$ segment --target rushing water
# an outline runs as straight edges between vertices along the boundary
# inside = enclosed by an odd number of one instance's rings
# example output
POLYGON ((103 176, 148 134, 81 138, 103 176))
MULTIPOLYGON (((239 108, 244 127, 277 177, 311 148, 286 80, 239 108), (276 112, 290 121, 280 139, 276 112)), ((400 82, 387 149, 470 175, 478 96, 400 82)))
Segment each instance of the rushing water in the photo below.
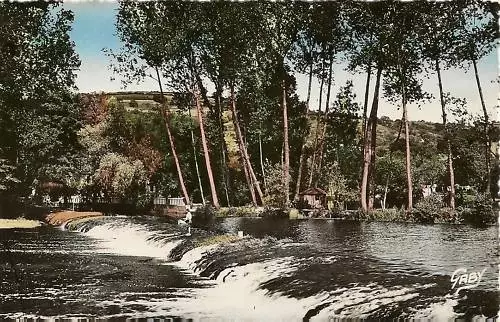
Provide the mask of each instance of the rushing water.
POLYGON ((110 217, 91 220, 63 228, 43 227, 34 229, 0 230, 0 318, 8 319, 25 318, 178 318, 201 320, 244 320, 267 321, 326 320, 334 318, 402 318, 415 319, 490 318, 498 315, 498 227, 479 228, 447 225, 424 225, 374 222, 368 223, 328 220, 302 220, 231 218, 195 225, 190 236, 186 236, 186 229, 157 218, 139 218, 110 217), (486 270, 478 286, 455 293, 450 280, 452 273, 462 267, 470 271, 486 270), (234 234, 243 230, 245 238, 230 242, 212 238, 222 234, 234 234))

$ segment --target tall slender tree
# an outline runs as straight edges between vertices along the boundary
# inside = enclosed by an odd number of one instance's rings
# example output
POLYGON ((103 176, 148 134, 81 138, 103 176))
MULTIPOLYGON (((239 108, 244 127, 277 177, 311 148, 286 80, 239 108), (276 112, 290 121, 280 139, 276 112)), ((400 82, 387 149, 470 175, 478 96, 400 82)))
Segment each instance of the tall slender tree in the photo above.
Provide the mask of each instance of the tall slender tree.
POLYGON ((202 203, 204 206, 206 204, 204 194, 203 187, 200 174, 198 162, 196 146, 195 141, 194 130, 193 132, 194 123, 191 115, 191 111, 189 105, 188 107, 188 113, 190 120, 190 126, 191 142, 193 151, 193 155, 198 182, 198 186, 200 190, 200 192, 202 203))
MULTIPOLYGON (((306 108, 305 113, 306 119, 309 119, 310 111, 310 103, 314 66, 317 60, 318 52, 317 44, 314 35, 314 28, 312 24, 314 20, 314 14, 308 9, 302 24, 304 24, 298 38, 296 46, 295 45, 296 50, 293 61, 295 62, 296 70, 308 74, 308 87, 306 99, 306 108)), ((299 166, 297 173, 294 200, 298 200, 302 182, 304 167, 307 157, 306 153, 307 139, 310 133, 310 126, 308 125, 304 134, 301 146, 299 166)))
POLYGON ((455 54, 461 59, 465 66, 469 65, 473 65, 475 79, 480 99, 483 116, 483 128, 484 142, 485 164, 487 174, 486 183, 486 191, 490 194, 491 184, 491 154, 490 121, 490 117, 484 100, 482 87, 477 66, 477 62, 494 48, 495 42, 499 35, 498 26, 498 21, 499 3, 490 2, 486 2, 475 0, 467 1, 467 5, 457 14, 461 21, 461 27, 454 30, 459 34, 459 39, 455 54))
MULTIPOLYGON (((323 159, 324 147, 325 143, 325 139, 327 132, 327 122, 330 110, 330 99, 332 83, 333 65, 333 54, 330 58, 328 77, 327 88, 327 92, 325 110, 323 118, 322 131, 320 135, 319 144, 319 148, 318 152, 319 154, 319 158, 317 167, 317 178, 316 176, 315 186, 317 186, 318 181, 318 177, 321 176, 321 171, 323 159)), ((314 166, 312 170, 314 171, 314 166)))
POLYGON ((269 44, 265 50, 265 57, 267 57, 269 62, 280 75, 281 91, 282 89, 281 107, 283 115, 283 131, 284 153, 283 172, 284 200, 285 208, 289 207, 290 203, 290 184, 289 180, 290 174, 290 150, 288 132, 288 110, 287 101, 289 84, 286 83, 288 68, 286 63, 286 59, 299 34, 301 22, 304 16, 306 5, 301 3, 280 3, 276 4, 264 3, 261 6, 264 17, 262 33, 263 39, 269 44))
POLYGON ((316 126, 313 145, 313 152, 312 156, 310 169, 309 174, 308 187, 312 186, 314 175, 314 170, 316 162, 317 153, 318 145, 319 131, 322 107, 323 92, 325 76, 324 74, 325 62, 323 58, 319 73, 320 83, 319 97, 318 106, 318 110, 316 116, 316 126))
MULTIPOLYGON (((196 104, 207 172, 210 185, 213 205, 218 209, 219 203, 213 175, 204 127, 204 122, 200 100, 200 91, 204 90, 200 82, 202 71, 200 64, 200 53, 198 49, 198 44, 200 40, 199 22, 202 17, 199 7, 195 4, 185 3, 181 4, 175 3, 122 3, 118 14, 117 27, 121 39, 125 44, 122 53, 127 54, 132 53, 132 48, 139 54, 139 58, 145 61, 148 66, 163 69, 163 74, 167 76, 170 86, 192 94, 196 104)), ((135 67, 128 65, 129 69, 135 67)))
POLYGON ((437 79, 443 127, 444 127, 447 150, 447 166, 450 190, 448 205, 451 209, 455 210, 455 178, 453 162, 453 156, 447 114, 447 110, 442 78, 442 69, 453 66, 457 66, 459 62, 453 52, 453 47, 456 42, 455 38, 457 35, 455 31, 459 26, 459 20, 456 14, 460 8, 455 8, 458 4, 442 3, 429 3, 421 6, 421 22, 417 28, 418 36, 423 47, 423 57, 428 63, 431 69, 435 72, 437 79))
POLYGON ((159 71, 157 67, 155 67, 158 83, 160 91, 161 102, 160 113, 163 117, 171 149, 172 154, 176 167, 179 183, 183 196, 187 205, 191 203, 189 195, 187 191, 180 164, 178 156, 176 151, 175 144, 173 136, 171 132, 170 125, 171 113, 165 104, 166 100, 164 95, 161 77, 159 71))
POLYGON ((403 4, 392 2, 379 2, 375 3, 350 3, 346 10, 346 17, 349 28, 349 33, 353 35, 352 42, 348 52, 350 71, 360 68, 365 72, 370 65, 377 70, 371 110, 367 123, 363 141, 363 163, 360 188, 360 201, 363 211, 372 210, 375 191, 375 169, 377 129, 377 119, 379 103, 379 93, 382 75, 384 71, 391 63, 391 54, 394 50, 391 44, 398 27, 398 22, 400 18, 397 7, 403 4))
POLYGON ((386 80, 384 86, 386 97, 392 99, 396 97, 401 101, 401 105, 403 112, 403 124, 405 131, 405 159, 407 186, 407 210, 411 211, 413 207, 413 190, 411 160, 410 138, 410 134, 408 114, 408 103, 418 102, 429 97, 422 89, 422 82, 419 77, 422 73, 422 45, 418 38, 418 33, 414 27, 417 22, 421 20, 421 15, 419 14, 420 4, 416 3, 399 3, 394 9, 398 19, 394 22, 396 29, 391 35, 389 44, 396 49, 390 53, 390 62, 387 67, 386 80))

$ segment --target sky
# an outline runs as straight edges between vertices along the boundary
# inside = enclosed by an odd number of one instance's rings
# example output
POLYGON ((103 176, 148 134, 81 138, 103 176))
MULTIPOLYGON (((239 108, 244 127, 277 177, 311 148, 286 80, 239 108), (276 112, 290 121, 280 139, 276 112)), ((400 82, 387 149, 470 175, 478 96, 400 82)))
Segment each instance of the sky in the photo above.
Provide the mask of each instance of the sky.
MULTIPOLYGON (((81 60, 81 66, 77 76, 76 84, 80 92, 109 91, 116 91, 123 90, 120 75, 114 75, 110 68, 112 60, 104 54, 103 48, 116 50, 122 45, 116 35, 115 16, 119 5, 115 2, 90 1, 88 2, 65 2, 64 7, 73 11, 76 16, 72 27, 71 36, 81 60), (112 76, 117 79, 111 81, 112 76)), ((444 91, 456 97, 467 99, 469 113, 478 114, 482 113, 478 91, 473 71, 471 67, 469 71, 454 69, 443 71, 442 76, 444 91)), ((493 119, 498 119, 499 86, 497 82, 499 61, 497 51, 493 52, 478 62, 478 68, 485 101, 487 107, 493 119)), ((437 80, 437 76, 431 75, 429 79, 424 79, 423 88, 436 98, 418 107, 412 104, 408 105, 408 118, 413 121, 422 120, 437 122, 441 122, 441 116, 437 80)), ((334 83, 332 87, 333 96, 348 80, 353 80, 354 88, 358 102, 362 105, 364 97, 366 74, 350 74, 344 70, 345 66, 341 64, 334 66, 334 83)), ((387 116, 393 119, 400 119, 402 113, 399 107, 388 102, 381 96, 379 111, 379 116, 387 116)), ((154 91, 158 89, 153 79, 146 79, 143 83, 129 85, 125 90, 135 90, 154 91)), ((297 74, 297 93, 304 102, 307 94, 308 76, 297 74)), ((315 110, 318 108, 320 82, 313 80, 310 107, 315 110)), ((370 98, 373 91, 375 75, 373 73, 371 85, 370 98)))

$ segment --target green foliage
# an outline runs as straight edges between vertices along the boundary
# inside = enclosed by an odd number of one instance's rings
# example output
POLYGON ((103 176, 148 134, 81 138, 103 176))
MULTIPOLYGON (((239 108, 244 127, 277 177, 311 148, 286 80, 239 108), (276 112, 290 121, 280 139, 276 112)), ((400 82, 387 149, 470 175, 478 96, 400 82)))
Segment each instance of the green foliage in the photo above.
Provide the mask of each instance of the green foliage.
POLYGON ((219 214, 223 213, 223 209, 228 209, 226 208, 220 208, 220 209, 216 211, 211 205, 208 204, 200 207, 197 207, 196 211, 193 214, 193 219, 195 220, 199 219, 204 220, 209 220, 215 217, 215 216, 219 216, 219 214))
POLYGON ((445 206, 442 195, 437 194, 434 194, 422 199, 416 203, 413 210, 411 214, 416 222, 427 223, 434 223, 438 219, 442 218, 443 211, 442 211, 445 206))
POLYGON ((285 199, 283 194, 284 188, 284 178, 283 169, 281 164, 275 164, 273 165, 268 162, 265 163, 266 185, 266 189, 265 202, 266 206, 280 208, 285 208, 285 199))
POLYGON ((107 118, 107 124, 105 136, 109 138, 110 142, 110 148, 114 151, 122 153, 126 151, 128 145, 131 139, 129 124, 127 124, 126 111, 124 106, 121 102, 117 102, 115 99, 111 99, 109 103, 109 112, 107 118))
MULTIPOLYGON (((327 118, 327 132, 325 140, 324 165, 335 164, 346 179, 346 184, 350 189, 358 189, 358 172, 361 165, 361 155, 359 146, 358 127, 358 114, 361 107, 356 100, 356 96, 353 91, 353 85, 351 81, 347 81, 345 85, 340 88, 333 103, 333 107, 327 118)), ((325 169, 329 168, 326 165, 325 169)))
POLYGON ((388 208, 384 209, 375 209, 365 214, 360 214, 362 220, 385 221, 393 222, 397 222, 408 221, 408 217, 404 209, 392 208, 388 208))
POLYGON ((134 108, 138 108, 139 105, 138 104, 136 100, 135 99, 131 99, 129 103, 129 107, 134 108))
POLYGON ((241 239, 238 236, 234 235, 214 235, 216 236, 211 236, 199 241, 195 242, 195 247, 209 246, 212 245, 224 244, 233 243, 241 239))
POLYGON ((99 166, 95 174, 96 183, 105 191, 108 196, 125 199, 130 199, 134 200, 138 199, 142 191, 144 191, 144 187, 147 178, 145 169, 141 161, 138 160, 132 161, 121 155, 114 153, 108 153, 101 158, 99 166))
POLYGON ((218 217, 258 217, 261 215, 262 211, 254 207, 248 206, 242 206, 240 207, 226 207, 222 208, 215 212, 215 216, 218 217))
POLYGON ((345 177, 339 170, 337 166, 333 166, 324 169, 324 174, 322 174, 320 182, 324 182, 326 187, 328 208, 330 210, 343 210, 346 202, 348 203, 357 200, 357 190, 352 189, 348 187, 347 179, 345 177))
POLYGON ((464 202, 463 206, 458 207, 457 211, 459 215, 458 222, 468 223, 476 225, 485 225, 495 223, 497 220, 497 215, 495 211, 494 212, 493 202, 490 196, 484 193, 475 193, 473 196, 464 202))
MULTIPOLYGON (((117 18, 117 32, 124 45, 119 53, 110 53, 116 60, 115 71, 125 76, 126 82, 144 78, 157 68, 160 76, 170 87, 185 94, 177 94, 176 104, 184 110, 191 108, 193 93, 199 93, 205 105, 205 123, 214 172, 220 191, 226 187, 232 205, 249 203, 249 193, 242 170, 232 121, 227 112, 227 88, 234 88, 239 121, 252 164, 259 181, 268 185, 266 200, 271 206, 282 207, 283 179, 281 163, 283 158, 282 81, 285 85, 288 110, 291 168, 298 169, 301 146, 305 139, 306 155, 310 157, 315 135, 309 129, 322 128, 321 124, 305 118, 306 105, 296 96, 295 72, 311 73, 317 78, 327 79, 327 66, 338 57, 347 59, 350 71, 383 70, 384 98, 397 102, 418 102, 430 97, 422 90, 421 75, 426 69, 433 70, 438 60, 444 69, 484 55, 492 49, 494 6, 475 2, 457 3, 426 3, 418 2, 333 2, 306 4, 300 3, 246 3, 219 2, 210 4, 169 2, 149 3, 121 2, 117 18), (267 169, 260 170, 261 160, 268 160, 267 169), (214 87, 216 91, 212 97, 206 89, 214 87)), ((332 180, 320 174, 320 186, 330 189, 337 207, 344 201, 354 198, 360 179, 362 135, 358 114, 360 107, 353 92, 353 84, 349 82, 338 92, 325 121, 328 131, 324 141, 323 169, 339 169, 332 180)), ((138 115, 126 113, 118 105, 110 109, 108 137, 111 151, 130 156, 129 150, 135 148, 147 134, 151 134, 151 144, 142 149, 145 155, 154 149, 162 154, 162 166, 157 169, 148 165, 146 158, 135 155, 150 171, 152 181, 166 194, 178 194, 173 162, 160 123, 148 124, 138 115)), ((449 182, 446 165, 448 135, 442 125, 425 122, 411 122, 410 141, 412 153, 411 169, 416 200, 421 185, 435 184, 445 189, 449 182)), ((375 170, 376 195, 386 195, 388 206, 400 207, 406 203, 404 168, 404 136, 396 138, 401 122, 383 119, 378 126, 375 170)), ((484 190, 486 174, 481 131, 464 124, 454 124, 449 126, 456 183, 484 190)), ((186 137, 190 136, 191 119, 176 113, 170 120, 188 190, 195 195, 196 183, 192 150, 186 137)), ((422 221, 444 218, 429 201, 422 202, 415 215, 422 221)), ((454 115, 461 102, 447 99, 448 110, 454 115)))
POLYGON ((79 114, 78 107, 71 91, 74 87, 75 73, 80 64, 69 35, 70 27, 74 17, 71 12, 60 8, 54 3, 25 4, 3 1, 0 5, 0 39, 0 132, 2 153, 0 157, 15 167, 15 177, 20 180, 16 193, 26 194, 30 190, 30 186, 35 179, 48 180, 60 179, 49 176, 57 166, 65 167, 77 148, 76 136, 79 126, 78 118, 79 114))
POLYGON ((0 159, 0 192, 1 192, 8 189, 12 184, 19 183, 19 180, 17 179, 13 176, 15 168, 7 163, 7 160, 3 159, 0 159))

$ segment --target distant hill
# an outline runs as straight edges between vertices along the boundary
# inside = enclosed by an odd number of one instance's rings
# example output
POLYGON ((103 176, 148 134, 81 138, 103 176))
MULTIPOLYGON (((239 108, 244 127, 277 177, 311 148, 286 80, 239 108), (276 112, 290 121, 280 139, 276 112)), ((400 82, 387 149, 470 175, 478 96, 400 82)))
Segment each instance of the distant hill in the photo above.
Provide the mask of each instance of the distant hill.
MULTIPOLYGON (((117 91, 115 92, 105 92, 83 93, 79 95, 104 95, 109 98, 113 97, 117 99, 117 101, 123 103, 127 111, 131 111, 135 110, 146 113, 151 112, 157 112, 161 102, 161 95, 159 91, 117 91)), ((179 110, 174 101, 175 92, 164 92, 164 96, 166 104, 173 112, 179 110)), ((191 114, 196 117, 196 108, 193 103, 191 110, 191 114)))
MULTIPOLYGON (((161 96, 159 91, 116 91, 113 92, 81 93, 80 95, 91 95, 100 94, 109 97, 115 97, 119 102, 123 103, 128 111, 152 112, 156 112, 161 102, 161 96)), ((435 151, 438 150, 438 143, 444 139, 443 125, 439 123, 424 121, 412 121, 410 124, 410 143, 412 147, 431 150, 435 151)), ((387 152, 397 137, 401 123, 401 119, 393 120, 386 116, 381 116, 378 121, 377 132, 377 152, 382 153, 387 152)), ((165 92, 164 95, 168 106, 174 112, 179 110, 174 101, 175 92, 165 92)), ((310 113, 310 124, 314 130, 316 126, 316 112, 310 113)), ((401 145, 404 141, 404 128, 397 144, 396 149, 404 149, 401 145)), ((191 109, 191 116, 196 119, 196 107, 192 104, 191 109)), ((310 134, 312 136, 315 131, 311 129, 310 134)), ((359 132, 361 132, 361 120, 359 126, 359 132)), ((312 142, 313 138, 311 137, 307 139, 312 142)), ((226 122, 231 119, 229 113, 229 119, 225 120, 226 122)), ((212 105, 213 100, 210 98, 212 105)), ((204 109, 208 108, 204 105, 204 109)))
MULTIPOLYGON (((438 147, 439 142, 444 139, 444 131, 443 124, 425 121, 412 121, 409 123, 410 133, 410 144, 411 146, 435 151, 438 147)), ((400 146, 403 144, 405 136, 404 131, 404 126, 401 130, 400 138, 398 142, 394 143, 398 136, 401 125, 401 120, 392 120, 387 117, 381 117, 378 122, 377 131, 377 147, 382 153, 388 150, 392 144, 396 144, 396 149, 404 150, 404 146, 400 146)))

